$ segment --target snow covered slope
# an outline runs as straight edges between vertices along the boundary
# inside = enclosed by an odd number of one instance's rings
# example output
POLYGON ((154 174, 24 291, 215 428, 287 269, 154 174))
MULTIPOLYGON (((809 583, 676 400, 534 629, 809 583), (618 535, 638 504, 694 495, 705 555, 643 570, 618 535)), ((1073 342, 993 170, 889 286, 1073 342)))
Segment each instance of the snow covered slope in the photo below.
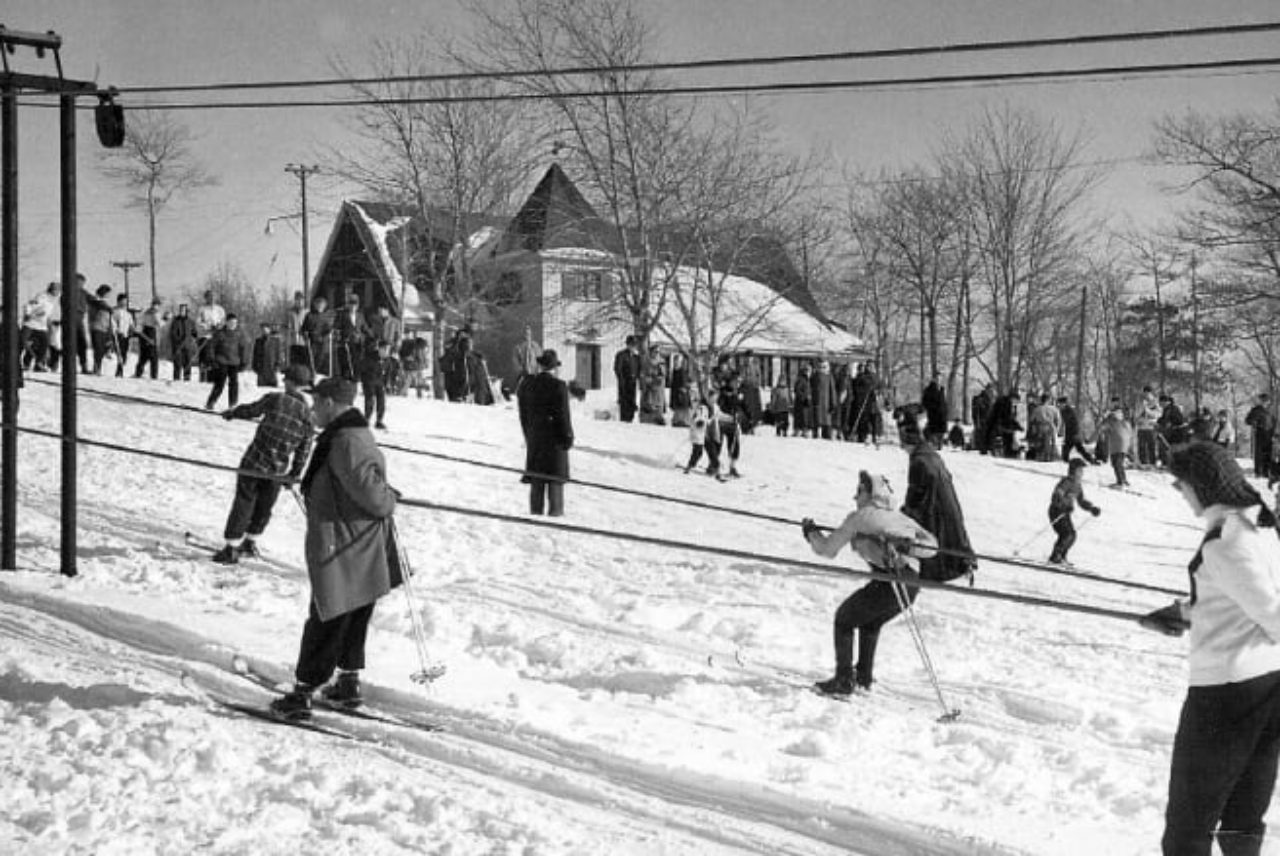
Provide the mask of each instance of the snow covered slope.
MULTIPOLYGON (((798 528, 768 518, 837 523, 850 508, 858 469, 884 472, 901 492, 908 462, 903 450, 760 435, 744 438, 743 478, 724 483, 680 472, 685 430, 592 421, 590 399, 575 412, 574 477, 724 508, 701 508, 571 484, 565 522, 599 531, 588 534, 408 507, 397 515, 417 575, 416 609, 448 674, 427 690, 409 680, 418 667, 404 595, 397 591, 378 606, 371 633, 366 687, 381 708, 436 719, 448 728, 442 735, 343 721, 367 739, 350 742, 215 711, 199 686, 257 704, 268 696, 228 670, 238 652, 280 681, 288 680, 307 604, 300 510, 284 496, 262 543, 267 560, 222 568, 183 543, 184 530, 219 539, 235 481, 232 474, 102 449, 81 450, 79 577, 58 577, 59 460, 56 440, 21 435, 18 572, 0 576, 0 852, 31 853, 380 853, 1139 854, 1155 850, 1162 824, 1170 747, 1185 677, 1184 642, 1147 633, 1127 621, 926 590, 916 608, 949 705, 963 709, 958 722, 938 723, 940 708, 905 627, 895 621, 882 636, 875 693, 840 704, 803 689, 831 672, 831 614, 860 582, 781 563, 616 539, 616 532, 814 562, 798 528)), ((1133 473, 1137 495, 1098 487, 1110 472, 1091 468, 1086 492, 1104 513, 1084 526, 1071 559, 1087 571, 1179 590, 1199 534, 1165 474, 1133 473)), ((85 377, 81 436, 233 467, 252 436, 253 424, 88 394, 91 388, 199 408, 203 385, 85 377)), ((977 551, 1045 558, 1051 543, 1045 511, 1059 466, 947 453, 977 551)), ((392 398, 384 443, 514 469, 524 463, 515 411, 392 398)), ((389 478, 407 497, 521 517, 528 490, 505 470, 387 449, 389 478)), ((1135 613, 1165 604, 1164 595, 984 561, 978 586, 1135 613)), ((21 399, 23 427, 57 430, 59 390, 31 377, 21 399)))

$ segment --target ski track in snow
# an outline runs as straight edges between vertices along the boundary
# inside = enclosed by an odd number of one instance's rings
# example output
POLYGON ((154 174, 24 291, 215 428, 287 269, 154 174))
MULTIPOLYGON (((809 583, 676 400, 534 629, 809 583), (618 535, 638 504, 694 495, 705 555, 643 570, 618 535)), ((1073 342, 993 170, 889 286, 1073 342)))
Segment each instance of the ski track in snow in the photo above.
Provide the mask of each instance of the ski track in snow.
MULTIPOLYGON (((394 745, 372 749, 212 712, 178 677, 187 671, 242 699, 264 701, 260 690, 225 672, 232 650, 243 651, 275 679, 286 680, 307 606, 300 511, 284 496, 261 543, 267 559, 222 568, 183 542, 183 530, 217 542, 234 477, 85 447, 80 463, 80 578, 59 579, 56 442, 24 435, 20 473, 19 560, 29 572, 0 577, 0 725, 13 735, 0 774, 10 782, 0 835, 31 852, 185 852, 183 833, 212 852, 331 852, 568 853, 1146 853, 1160 834, 1169 749, 1185 679, 1181 644, 1111 621, 925 591, 916 609, 957 723, 936 723, 941 709, 901 621, 882 635, 876 691, 841 705, 803 690, 829 672, 831 611, 862 582, 782 566, 413 509, 399 513, 432 655, 449 663, 449 674, 426 696, 406 678, 416 667, 403 595, 394 592, 374 614, 367 685, 383 708, 442 720, 449 733, 426 736, 343 720, 394 745), (170 806, 183 819, 170 831, 146 800, 170 806)), ((575 477, 798 520, 805 515, 834 525, 847 513, 858 468, 883 470, 901 491, 907 463, 902 451, 761 436, 745 438, 744 478, 723 483, 680 473, 668 464, 684 430, 592 422, 589 405, 574 412, 585 453, 573 455, 575 477)), ((1161 474, 1135 471, 1131 478, 1156 500, 1086 486, 1104 514, 1084 528, 1071 558, 1083 568, 1150 584, 1182 586, 1186 573, 1163 566, 1189 556, 1199 538, 1175 496, 1160 498, 1161 474)), ((1043 510, 1059 466, 947 453, 978 552, 1041 554, 1053 540, 1043 510)), ((572 485, 566 503, 573 523, 814 561, 794 527, 572 485)), ((254 426, 84 396, 82 435, 235 465, 254 426)), ((517 468, 523 455, 513 411, 392 398, 389 443, 438 450, 517 468)), ((510 473, 387 450, 389 479, 407 495, 509 513, 525 508, 528 490, 510 473)), ((1164 604, 1158 596, 983 561, 979 586, 1139 612, 1164 604)), ((56 424, 57 389, 33 383, 23 396, 23 424, 50 430, 56 424)), ((163 384, 172 401, 198 404, 204 386, 163 384)), ((157 385, 92 380, 101 389, 156 395, 157 385)))

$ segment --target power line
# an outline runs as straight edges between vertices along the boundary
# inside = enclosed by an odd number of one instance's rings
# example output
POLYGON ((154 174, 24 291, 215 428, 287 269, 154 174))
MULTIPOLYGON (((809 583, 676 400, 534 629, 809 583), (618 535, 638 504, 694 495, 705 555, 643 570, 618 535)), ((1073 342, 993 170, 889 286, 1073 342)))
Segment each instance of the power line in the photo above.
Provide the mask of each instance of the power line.
POLYGON ((460 95, 393 97, 371 99, 349 98, 314 100, 229 101, 156 103, 137 105, 132 109, 179 110, 323 108, 472 103, 609 98, 630 98, 667 95, 674 96, 812 94, 836 91, 861 91, 883 89, 924 88, 942 86, 985 86, 1053 82, 1067 80, 1097 80, 1118 77, 1158 76, 1194 72, 1234 71, 1244 73, 1275 69, 1280 63, 1280 56, 1237 59, 1060 69, 826 81, 810 81, 645 87, 627 90, 609 89, 592 89, 550 93, 515 92, 460 95))
POLYGON ((1280 30, 1280 22, 1256 22, 1187 28, 1098 33, 1028 39, 979 41, 851 51, 645 63, 624 66, 610 65, 508 71, 462 72, 382 77, 343 78, 178 85, 127 86, 116 87, 121 95, 301 88, 409 83, 436 83, 542 77, 566 77, 601 74, 699 70, 807 64, 1035 49, 1058 47, 1171 40, 1184 38, 1257 34, 1280 30))

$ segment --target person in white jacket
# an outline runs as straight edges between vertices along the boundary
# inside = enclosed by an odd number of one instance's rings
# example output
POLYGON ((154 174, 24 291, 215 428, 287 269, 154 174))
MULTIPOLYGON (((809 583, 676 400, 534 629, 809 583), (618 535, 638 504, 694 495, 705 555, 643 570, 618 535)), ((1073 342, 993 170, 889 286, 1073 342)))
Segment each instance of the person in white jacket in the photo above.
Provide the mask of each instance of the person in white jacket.
POLYGON ((902 582, 874 579, 845 599, 834 614, 833 637, 836 671, 833 678, 815 683, 815 690, 827 695, 848 696, 858 688, 869 690, 873 682, 874 660, 881 627, 911 606, 920 588, 912 584, 919 576, 919 559, 936 556, 937 539, 907 515, 893 509, 892 492, 885 477, 862 470, 859 474, 856 507, 836 529, 825 535, 809 517, 802 522, 803 535, 814 553, 833 559, 845 545, 858 554, 874 572, 898 576, 902 582))
POLYGON ((1280 547, 1275 518, 1229 452, 1212 442, 1198 441, 1171 450, 1170 465, 1177 489, 1207 530, 1190 566, 1190 598, 1149 615, 1143 624, 1176 634, 1190 624, 1190 683, 1174 740, 1163 846, 1165 855, 1210 854, 1215 839, 1226 856, 1260 853, 1266 828, 1263 819, 1272 798, 1280 753, 1280 547))

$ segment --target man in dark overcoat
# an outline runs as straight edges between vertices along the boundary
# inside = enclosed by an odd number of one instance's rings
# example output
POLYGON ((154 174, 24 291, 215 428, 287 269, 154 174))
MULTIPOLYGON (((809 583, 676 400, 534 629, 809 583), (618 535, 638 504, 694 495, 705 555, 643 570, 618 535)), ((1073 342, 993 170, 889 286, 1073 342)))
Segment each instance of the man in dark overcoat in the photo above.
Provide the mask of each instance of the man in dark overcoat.
POLYGON ((993 384, 987 383, 981 391, 971 401, 973 428, 973 447, 977 451, 985 455, 990 449, 990 429, 991 413, 996 398, 993 384))
POLYGON ((930 382, 923 391, 921 400, 927 419, 925 430, 926 439, 936 448, 940 447, 948 427, 948 408, 946 394, 941 385, 939 376, 934 374, 930 382))
POLYGON ((626 336, 624 348, 615 355, 613 366, 617 388, 620 421, 633 422, 637 409, 638 384, 642 373, 643 363, 639 350, 640 339, 635 334, 626 336))
POLYGON ((549 516, 562 516, 564 511, 564 483, 569 477, 569 450, 573 444, 574 437, 569 408, 569 395, 566 383, 555 375, 561 363, 555 350, 547 349, 537 359, 539 374, 521 384, 517 396, 519 416, 526 443, 526 473, 521 480, 530 485, 530 513, 540 516, 549 502, 549 516))
POLYGON ((364 666, 367 631, 376 601, 402 582, 403 574, 393 520, 398 495, 387 482, 385 461, 362 414, 355 406, 356 384, 339 376, 322 380, 312 388, 314 421, 322 430, 300 485, 306 509, 305 557, 311 589, 310 608, 303 632, 292 691, 271 703, 271 711, 286 719, 309 719, 312 693, 338 671, 337 679, 322 693, 333 703, 351 707, 360 704, 359 672, 364 666))
POLYGON ((940 551, 935 556, 920 560, 920 573, 923 580, 948 581, 973 572, 975 565, 963 513, 949 472, 939 453, 921 433, 919 423, 906 424, 902 433, 904 444, 910 451, 907 491, 901 511, 933 535, 937 540, 940 551))

